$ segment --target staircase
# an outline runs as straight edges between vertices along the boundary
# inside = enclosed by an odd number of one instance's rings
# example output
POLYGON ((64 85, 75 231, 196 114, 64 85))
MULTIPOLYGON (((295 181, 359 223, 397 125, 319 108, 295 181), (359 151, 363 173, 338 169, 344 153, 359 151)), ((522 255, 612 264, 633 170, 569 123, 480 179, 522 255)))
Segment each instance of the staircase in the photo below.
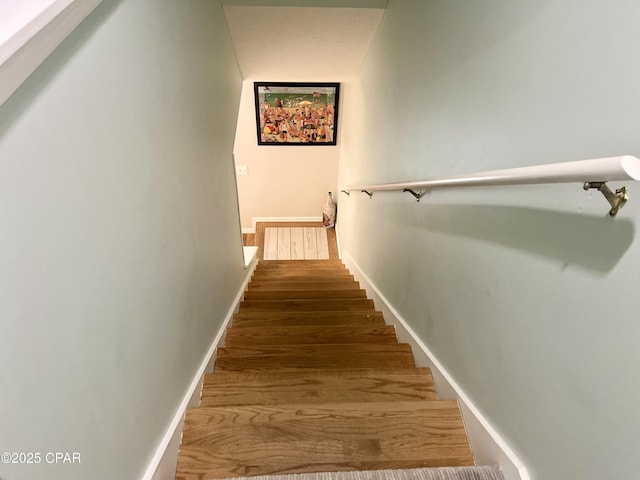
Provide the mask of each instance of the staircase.
POLYGON ((383 318, 343 264, 333 260, 319 261, 260 261, 232 326, 227 330, 225 347, 218 348, 214 373, 205 377, 201 406, 187 411, 177 473, 177 480, 195 480, 277 474, 466 466, 474 464, 457 403, 450 400, 437 400, 429 369, 415 367, 410 346, 397 342, 394 327, 385 325, 383 318))

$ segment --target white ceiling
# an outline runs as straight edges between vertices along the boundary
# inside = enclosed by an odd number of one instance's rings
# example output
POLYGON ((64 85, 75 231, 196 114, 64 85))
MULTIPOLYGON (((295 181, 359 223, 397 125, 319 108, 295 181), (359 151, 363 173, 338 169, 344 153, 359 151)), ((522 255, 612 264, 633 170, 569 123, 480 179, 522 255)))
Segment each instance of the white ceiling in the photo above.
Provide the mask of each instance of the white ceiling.
MULTIPOLYGON (((342 82, 355 80, 366 53, 384 13, 382 8, 340 8, 272 6, 246 6, 249 0, 223 0, 224 10, 241 71, 245 80, 274 81, 333 81, 342 82)), ((319 1, 305 3, 336 4, 358 4, 379 5, 386 4, 386 0, 319 1)), ((289 3, 302 3, 289 0, 289 3)))

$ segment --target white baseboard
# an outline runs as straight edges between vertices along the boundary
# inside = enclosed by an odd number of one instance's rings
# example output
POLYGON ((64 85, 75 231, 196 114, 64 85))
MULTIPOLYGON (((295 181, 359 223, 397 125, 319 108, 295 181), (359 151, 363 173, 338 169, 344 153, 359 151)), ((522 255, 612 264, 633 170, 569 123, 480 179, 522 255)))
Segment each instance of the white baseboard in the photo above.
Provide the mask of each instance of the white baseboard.
POLYGON ((217 347, 223 345, 225 333, 239 307, 256 265, 256 259, 255 254, 246 270, 245 279, 209 349, 195 374, 191 383, 166 432, 148 466, 141 480, 175 480, 178 454, 181 441, 184 418, 187 408, 199 406, 201 397, 202 386, 205 374, 213 372, 215 360, 214 354, 217 347))
POLYGON ((340 240, 339 230, 338 223, 336 223, 334 229, 335 229, 336 237, 336 241, 338 253, 338 257, 341 261, 342 259, 342 252, 340 240))
POLYGON ((531 480, 526 467, 501 437, 472 403, 469 398, 424 343, 367 276, 360 268, 348 252, 344 251, 341 257, 346 266, 365 289, 378 310, 382 311, 386 322, 395 326, 399 341, 410 343, 417 366, 430 368, 433 376, 438 398, 458 400, 476 464, 481 465, 501 465, 505 480, 531 480))
POLYGON ((316 216, 312 217, 252 217, 252 228, 242 228, 242 234, 255 234, 256 230, 256 224, 259 222, 280 222, 284 223, 303 222, 322 222, 322 216, 316 216))

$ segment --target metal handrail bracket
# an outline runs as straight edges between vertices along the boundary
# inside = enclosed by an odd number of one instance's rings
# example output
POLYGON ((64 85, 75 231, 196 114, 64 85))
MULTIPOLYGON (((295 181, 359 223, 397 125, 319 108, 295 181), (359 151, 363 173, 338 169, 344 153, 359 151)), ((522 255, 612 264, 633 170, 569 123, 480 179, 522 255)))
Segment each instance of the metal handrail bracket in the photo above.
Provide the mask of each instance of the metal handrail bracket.
POLYGON ((612 181, 640 181, 640 159, 629 155, 621 156, 507 169, 444 177, 421 181, 344 187, 343 192, 359 191, 367 194, 371 199, 375 191, 400 191, 410 193, 419 201, 426 191, 442 188, 544 184, 571 183, 581 183, 585 190, 596 189, 604 195, 611 207, 609 214, 614 217, 628 200, 627 187, 618 188, 614 194, 605 183, 612 181))

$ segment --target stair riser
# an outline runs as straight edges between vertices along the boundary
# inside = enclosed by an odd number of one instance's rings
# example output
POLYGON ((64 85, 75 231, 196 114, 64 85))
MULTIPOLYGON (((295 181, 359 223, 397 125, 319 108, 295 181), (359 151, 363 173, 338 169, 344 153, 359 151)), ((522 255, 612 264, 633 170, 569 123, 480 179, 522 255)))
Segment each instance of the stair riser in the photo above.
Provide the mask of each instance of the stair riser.
POLYGON ((292 282, 286 281, 278 281, 252 282, 248 287, 248 291, 285 291, 308 290, 333 290, 337 289, 342 290, 360 290, 360 286, 358 282, 349 280, 345 281, 340 281, 331 280, 327 281, 292 282))
POLYGON ((306 261, 302 260, 293 260, 284 261, 284 260, 274 264, 273 261, 260 261, 257 266, 257 268, 266 269, 284 269, 307 268, 307 269, 314 268, 327 268, 346 269, 346 267, 341 261, 311 260, 306 261))
POLYGON ((295 355, 263 355, 235 357, 231 356, 217 358, 215 365, 215 372, 235 372, 246 373, 279 372, 331 370, 342 370, 346 368, 361 369, 391 368, 398 367, 415 367, 412 355, 403 353, 379 352, 371 354, 367 353, 345 354, 317 355, 306 357, 302 357, 295 355))
POLYGON ((225 342, 226 346, 275 345, 295 345, 308 344, 312 345, 325 344, 333 345, 340 344, 397 344, 394 326, 371 327, 373 328, 341 326, 330 329, 323 327, 270 327, 250 329, 246 328, 240 329, 230 328, 227 332, 225 342))
POLYGON ((357 283, 352 275, 346 275, 337 277, 327 276, 315 276, 303 275, 301 276, 267 276, 255 278, 254 277, 247 287, 250 289, 255 288, 259 288, 270 285, 274 285, 278 286, 284 284, 299 284, 302 288, 316 283, 324 286, 329 283, 332 283, 336 285, 345 285, 357 283))
POLYGON ((269 345, 312 345, 319 344, 342 345, 347 345, 355 343, 366 344, 395 344, 397 340, 394 334, 386 335, 377 335, 339 336, 329 334, 321 336, 315 335, 311 336, 297 335, 279 336, 275 335, 268 337, 253 338, 248 336, 237 336, 227 338, 226 345, 231 346, 248 346, 252 345, 256 346, 269 345))
POLYGON ((367 310, 346 312, 340 311, 339 312, 333 311, 302 311, 276 312, 246 311, 238 312, 234 317, 234 324, 239 321, 263 321, 286 320, 316 322, 323 324, 329 325, 333 322, 337 324, 344 320, 351 322, 361 319, 365 321, 373 319, 383 320, 382 312, 367 310))
POLYGON ((303 268, 281 269, 264 269, 256 268, 254 271, 254 275, 266 276, 270 275, 276 277, 285 275, 294 276, 316 276, 318 275, 326 279, 327 276, 352 276, 351 272, 347 269, 335 268, 331 269, 323 268, 303 268))
POLYGON ((345 298, 366 299, 366 292, 363 290, 332 290, 296 290, 274 291, 258 291, 250 290, 244 293, 244 301, 275 300, 308 299, 341 299, 345 298))
POLYGON ((300 270, 309 271, 325 271, 346 272, 350 271, 342 264, 330 264, 326 265, 324 264, 308 265, 305 263, 286 265, 266 265, 260 264, 256 266, 255 271, 274 271, 272 272, 281 271, 296 271, 300 270))
POLYGON ((205 384, 224 384, 231 383, 262 384, 266 381, 273 379, 277 381, 304 378, 325 378, 336 379, 348 377, 369 377, 379 375, 393 375, 398 376, 427 378, 432 382, 431 374, 429 368, 419 367, 398 367, 394 368, 362 369, 354 369, 348 368, 340 370, 320 371, 305 372, 302 376, 297 372, 244 373, 225 373, 205 374, 205 384))
POLYGON ((388 352, 411 354, 411 347, 407 344, 400 344, 395 342, 392 344, 356 344, 342 345, 338 344, 320 345, 257 345, 229 346, 219 347, 216 352, 216 358, 231 356, 235 357, 244 356, 267 355, 296 355, 300 356, 327 355, 343 354, 347 351, 352 354, 388 352))
POLYGON ((311 279, 316 279, 319 281, 340 280, 351 279, 355 278, 346 270, 340 272, 316 270, 316 271, 295 270, 285 271, 262 271, 256 270, 252 276, 252 280, 259 281, 261 280, 286 281, 296 277, 305 277, 311 279))
MULTIPOLYGON (((236 319, 233 323, 233 328, 262 328, 269 327, 314 326, 319 325, 318 320, 310 319, 292 319, 287 319, 236 319)), ((330 319, 322 324, 326 327, 341 326, 367 326, 371 327, 384 325, 384 320, 379 318, 372 318, 365 320, 360 320, 356 319, 352 321, 347 319, 334 321, 330 319)))
POLYGON ((357 311, 369 309, 373 311, 374 307, 373 301, 368 299, 347 299, 345 300, 332 300, 328 301, 314 300, 250 301, 246 301, 241 304, 239 311, 241 313, 259 310, 265 312, 271 312, 275 311, 279 312, 302 311, 357 311))
POLYGON ((260 267, 283 266, 307 265, 314 266, 337 265, 344 266, 341 260, 334 260, 328 259, 330 260, 260 260, 258 264, 260 267))

